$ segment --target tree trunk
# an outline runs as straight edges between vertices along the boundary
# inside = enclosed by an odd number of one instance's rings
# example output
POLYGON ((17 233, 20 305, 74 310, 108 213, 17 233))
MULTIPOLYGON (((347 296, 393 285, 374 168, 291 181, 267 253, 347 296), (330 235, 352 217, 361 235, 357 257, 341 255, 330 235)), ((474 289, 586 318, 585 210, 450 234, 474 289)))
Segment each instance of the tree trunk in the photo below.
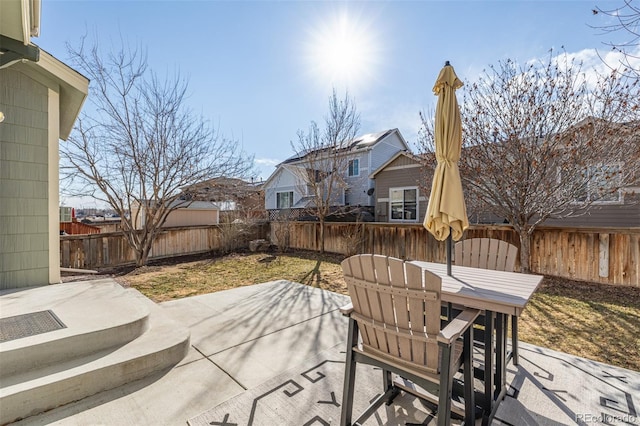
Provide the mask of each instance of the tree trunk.
POLYGON ((529 231, 527 227, 519 227, 520 251, 521 273, 530 273, 530 261, 531 245, 531 241, 529 231))
POLYGON ((139 267, 146 266, 151 248, 151 244, 146 242, 143 242, 143 247, 139 250, 136 251, 136 266, 139 267))

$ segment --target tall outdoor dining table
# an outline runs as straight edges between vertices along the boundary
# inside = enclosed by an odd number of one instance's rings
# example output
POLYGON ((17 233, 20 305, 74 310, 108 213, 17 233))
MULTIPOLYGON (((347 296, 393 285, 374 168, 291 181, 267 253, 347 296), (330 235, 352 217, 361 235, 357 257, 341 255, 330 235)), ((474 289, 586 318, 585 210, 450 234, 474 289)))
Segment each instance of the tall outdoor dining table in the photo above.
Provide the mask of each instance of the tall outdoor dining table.
POLYGON ((420 261, 411 262, 438 275, 442 280, 441 301, 485 311, 484 356, 485 363, 483 408, 485 415, 485 422, 490 422, 494 415, 498 405, 507 393, 506 378, 507 353, 506 349, 507 333, 507 319, 511 316, 519 317, 533 294, 543 279, 540 275, 507 272, 460 266, 452 266, 452 276, 447 275, 447 268, 445 264, 420 261), (495 375, 487 374, 495 365, 495 375), (493 350, 495 332, 495 357, 493 350))

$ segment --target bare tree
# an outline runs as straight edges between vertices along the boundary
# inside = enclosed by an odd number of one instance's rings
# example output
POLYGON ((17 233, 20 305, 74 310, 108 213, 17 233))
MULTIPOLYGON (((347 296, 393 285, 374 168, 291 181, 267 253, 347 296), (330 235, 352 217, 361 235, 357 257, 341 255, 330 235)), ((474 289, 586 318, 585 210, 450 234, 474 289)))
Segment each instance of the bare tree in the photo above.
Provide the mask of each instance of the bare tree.
POLYGON ((137 50, 122 49, 116 53, 100 51, 97 44, 87 49, 83 42, 78 49, 68 48, 74 65, 91 79, 89 99, 90 105, 86 107, 68 143, 62 145, 61 154, 63 177, 72 181, 75 194, 88 195, 107 203, 121 216, 123 233, 136 255, 136 265, 141 266, 146 264, 153 242, 171 211, 189 204, 181 190, 185 186, 208 179, 223 176, 242 177, 252 168, 252 159, 239 152, 237 143, 221 138, 203 118, 193 114, 187 107, 187 82, 179 76, 163 79, 149 70, 146 57, 137 50))
MULTIPOLYGON (((467 83, 462 105, 463 135, 463 151, 460 162, 461 176, 471 211, 478 209, 506 219, 519 235, 521 245, 520 258, 523 271, 530 271, 530 238, 537 226, 550 217, 560 218, 586 212, 594 202, 616 198, 622 189, 631 185, 638 176, 638 85, 615 73, 590 79, 579 65, 568 59, 566 54, 555 58, 551 53, 548 60, 521 66, 510 60, 502 62, 496 67, 491 67, 474 83, 467 83)), ((433 126, 423 116, 422 144, 426 151, 432 144, 433 126)))
POLYGON ((325 249, 324 226, 326 218, 336 206, 341 204, 341 198, 346 187, 346 178, 350 162, 353 158, 349 150, 359 130, 360 124, 360 118, 353 101, 347 93, 343 99, 338 99, 335 88, 329 100, 329 112, 324 121, 324 126, 321 130, 317 123, 312 121, 307 132, 298 131, 298 142, 292 142, 292 147, 299 160, 293 168, 302 193, 308 194, 308 207, 312 208, 320 224, 320 250, 323 254, 325 249))
POLYGON ((611 47, 614 51, 621 52, 623 56, 621 63, 624 71, 640 80, 640 7, 631 0, 623 0, 621 6, 612 8, 605 9, 598 7, 592 10, 594 15, 600 15, 608 19, 609 22, 603 24, 595 27, 603 32, 603 36, 616 35, 622 34, 623 41, 606 41, 605 44, 611 47))

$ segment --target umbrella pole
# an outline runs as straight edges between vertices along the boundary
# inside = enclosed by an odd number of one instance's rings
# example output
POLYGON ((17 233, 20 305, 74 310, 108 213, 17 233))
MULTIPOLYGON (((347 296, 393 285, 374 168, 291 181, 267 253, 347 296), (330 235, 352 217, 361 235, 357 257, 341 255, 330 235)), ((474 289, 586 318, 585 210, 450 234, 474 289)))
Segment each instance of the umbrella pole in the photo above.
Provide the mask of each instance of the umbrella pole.
POLYGON ((446 245, 446 255, 447 271, 447 275, 450 276, 452 275, 452 270, 451 272, 452 266, 452 232, 451 234, 452 229, 450 227, 450 232, 448 238, 447 236, 446 245))

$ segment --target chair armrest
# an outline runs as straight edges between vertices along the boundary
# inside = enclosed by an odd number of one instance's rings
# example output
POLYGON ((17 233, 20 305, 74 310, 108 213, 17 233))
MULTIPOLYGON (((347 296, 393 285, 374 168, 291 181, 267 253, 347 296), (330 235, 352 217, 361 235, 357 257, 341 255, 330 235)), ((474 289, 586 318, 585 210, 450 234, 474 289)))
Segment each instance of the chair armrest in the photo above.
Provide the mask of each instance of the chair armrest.
POLYGON ((438 342, 440 343, 451 344, 461 336, 465 332, 468 327, 472 326, 475 320, 481 312, 476 309, 466 308, 450 322, 446 326, 443 330, 441 330, 438 336, 438 342))
POLYGON ((350 316, 351 312, 354 310, 353 305, 351 302, 346 305, 340 308, 339 309, 341 313, 345 316, 350 316))

